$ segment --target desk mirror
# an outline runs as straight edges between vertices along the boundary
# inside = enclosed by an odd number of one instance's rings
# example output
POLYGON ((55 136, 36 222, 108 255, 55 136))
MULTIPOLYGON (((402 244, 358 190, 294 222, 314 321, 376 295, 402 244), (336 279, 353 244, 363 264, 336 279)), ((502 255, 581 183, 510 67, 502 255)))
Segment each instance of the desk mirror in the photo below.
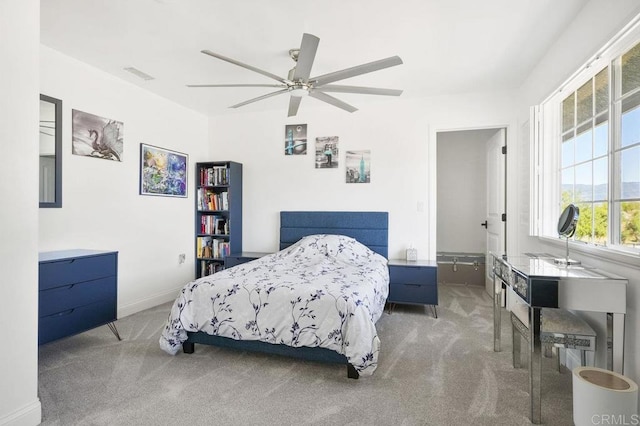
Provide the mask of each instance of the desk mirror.
POLYGON ((569 204, 563 211, 560 216, 557 229, 560 237, 566 237, 566 257, 555 259, 556 263, 571 265, 580 264, 579 261, 569 259, 569 238, 573 236, 575 233, 579 216, 579 208, 573 204, 569 204))
POLYGON ((62 101, 45 95, 40 95, 39 149, 39 207, 44 208, 56 207, 60 208, 62 204, 62 154, 61 150, 62 140, 62 101))

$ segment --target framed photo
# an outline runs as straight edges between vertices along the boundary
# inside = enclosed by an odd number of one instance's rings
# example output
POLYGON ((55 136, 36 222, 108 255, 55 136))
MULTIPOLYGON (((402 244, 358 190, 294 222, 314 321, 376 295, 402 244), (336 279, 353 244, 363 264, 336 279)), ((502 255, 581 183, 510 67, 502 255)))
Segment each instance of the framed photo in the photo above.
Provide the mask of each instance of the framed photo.
POLYGON ((115 120, 98 116, 85 112, 73 109, 72 112, 72 154, 123 162, 123 148, 124 144, 123 135, 123 123, 115 120))
POLYGON ((298 124, 296 125, 285 125, 285 138, 284 149, 285 155, 307 155, 307 124, 298 124))
POLYGON ((346 150, 346 183, 370 183, 371 173, 371 151, 369 150, 352 151, 346 150))
POLYGON ((166 149, 145 144, 140 144, 140 195, 151 195, 177 197, 187 197, 187 183, 188 155, 186 154, 166 149))
POLYGON ((316 154, 315 167, 317 169, 323 169, 338 168, 339 149, 338 151, 339 137, 337 136, 330 136, 326 137, 316 137, 315 150, 316 154))

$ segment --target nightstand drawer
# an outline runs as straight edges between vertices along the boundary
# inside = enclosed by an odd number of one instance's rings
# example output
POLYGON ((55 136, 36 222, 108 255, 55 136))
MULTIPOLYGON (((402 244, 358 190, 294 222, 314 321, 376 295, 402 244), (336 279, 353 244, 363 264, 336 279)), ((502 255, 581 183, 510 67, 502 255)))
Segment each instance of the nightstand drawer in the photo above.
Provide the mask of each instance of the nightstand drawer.
POLYGON ((225 268, 229 268, 238 265, 249 262, 270 254, 271 253, 255 252, 243 252, 241 253, 228 255, 225 259, 225 265, 224 263, 225 268))
POLYGON ((100 300, 107 299, 116 293, 117 289, 117 285, 116 276, 94 280, 50 289, 39 292, 39 316, 42 317, 61 312, 73 308, 87 305, 100 300))
POLYGON ((417 267, 392 265, 389 267, 390 277, 390 282, 394 283, 417 284, 428 284, 436 282, 436 268, 417 267))
POLYGON ((231 268, 231 267, 246 263, 250 261, 255 260, 255 258, 251 258, 239 256, 227 256, 225 259, 225 269, 231 268))
POLYGON ((438 304, 436 284, 422 284, 400 283, 391 282, 390 286, 388 300, 397 303, 425 304, 434 305, 438 304))
POLYGON ((58 261, 46 262, 39 263, 39 286, 40 290, 54 288, 110 276, 117 276, 117 259, 116 252, 104 255, 72 258, 58 261))

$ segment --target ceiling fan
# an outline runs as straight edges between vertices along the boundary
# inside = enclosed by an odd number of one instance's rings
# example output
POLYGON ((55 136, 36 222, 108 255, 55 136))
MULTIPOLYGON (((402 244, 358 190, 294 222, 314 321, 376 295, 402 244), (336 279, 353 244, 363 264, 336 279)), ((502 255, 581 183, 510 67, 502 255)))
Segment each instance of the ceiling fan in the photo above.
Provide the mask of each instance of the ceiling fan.
POLYGON ((287 78, 283 78, 269 72, 207 50, 200 51, 205 54, 258 73, 277 81, 280 84, 199 84, 187 85, 187 87, 273 87, 281 89, 231 106, 229 108, 236 108, 277 95, 288 93, 290 97, 288 112, 289 117, 296 115, 303 97, 307 95, 347 111, 354 112, 356 108, 326 93, 332 92, 394 96, 399 96, 403 90, 355 86, 335 85, 330 83, 398 65, 403 63, 400 57, 395 56, 310 78, 312 68, 320 38, 304 32, 300 48, 290 50, 289 55, 296 63, 295 67, 289 71, 287 78))

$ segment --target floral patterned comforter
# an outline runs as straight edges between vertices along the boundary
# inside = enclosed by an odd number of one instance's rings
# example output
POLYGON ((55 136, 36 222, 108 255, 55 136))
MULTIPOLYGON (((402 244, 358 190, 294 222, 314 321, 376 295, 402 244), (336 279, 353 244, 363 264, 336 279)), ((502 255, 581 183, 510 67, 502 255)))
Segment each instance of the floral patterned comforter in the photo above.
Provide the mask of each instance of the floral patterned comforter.
POLYGON ((174 303, 160 339, 160 347, 170 354, 176 354, 187 337, 187 331, 199 331, 240 340, 255 340, 292 346, 324 347, 343 354, 361 375, 371 375, 376 368, 380 343, 375 326, 383 311, 388 292, 389 280, 387 260, 352 238, 338 235, 311 235, 303 238, 292 246, 278 252, 193 281, 185 285, 174 303))

